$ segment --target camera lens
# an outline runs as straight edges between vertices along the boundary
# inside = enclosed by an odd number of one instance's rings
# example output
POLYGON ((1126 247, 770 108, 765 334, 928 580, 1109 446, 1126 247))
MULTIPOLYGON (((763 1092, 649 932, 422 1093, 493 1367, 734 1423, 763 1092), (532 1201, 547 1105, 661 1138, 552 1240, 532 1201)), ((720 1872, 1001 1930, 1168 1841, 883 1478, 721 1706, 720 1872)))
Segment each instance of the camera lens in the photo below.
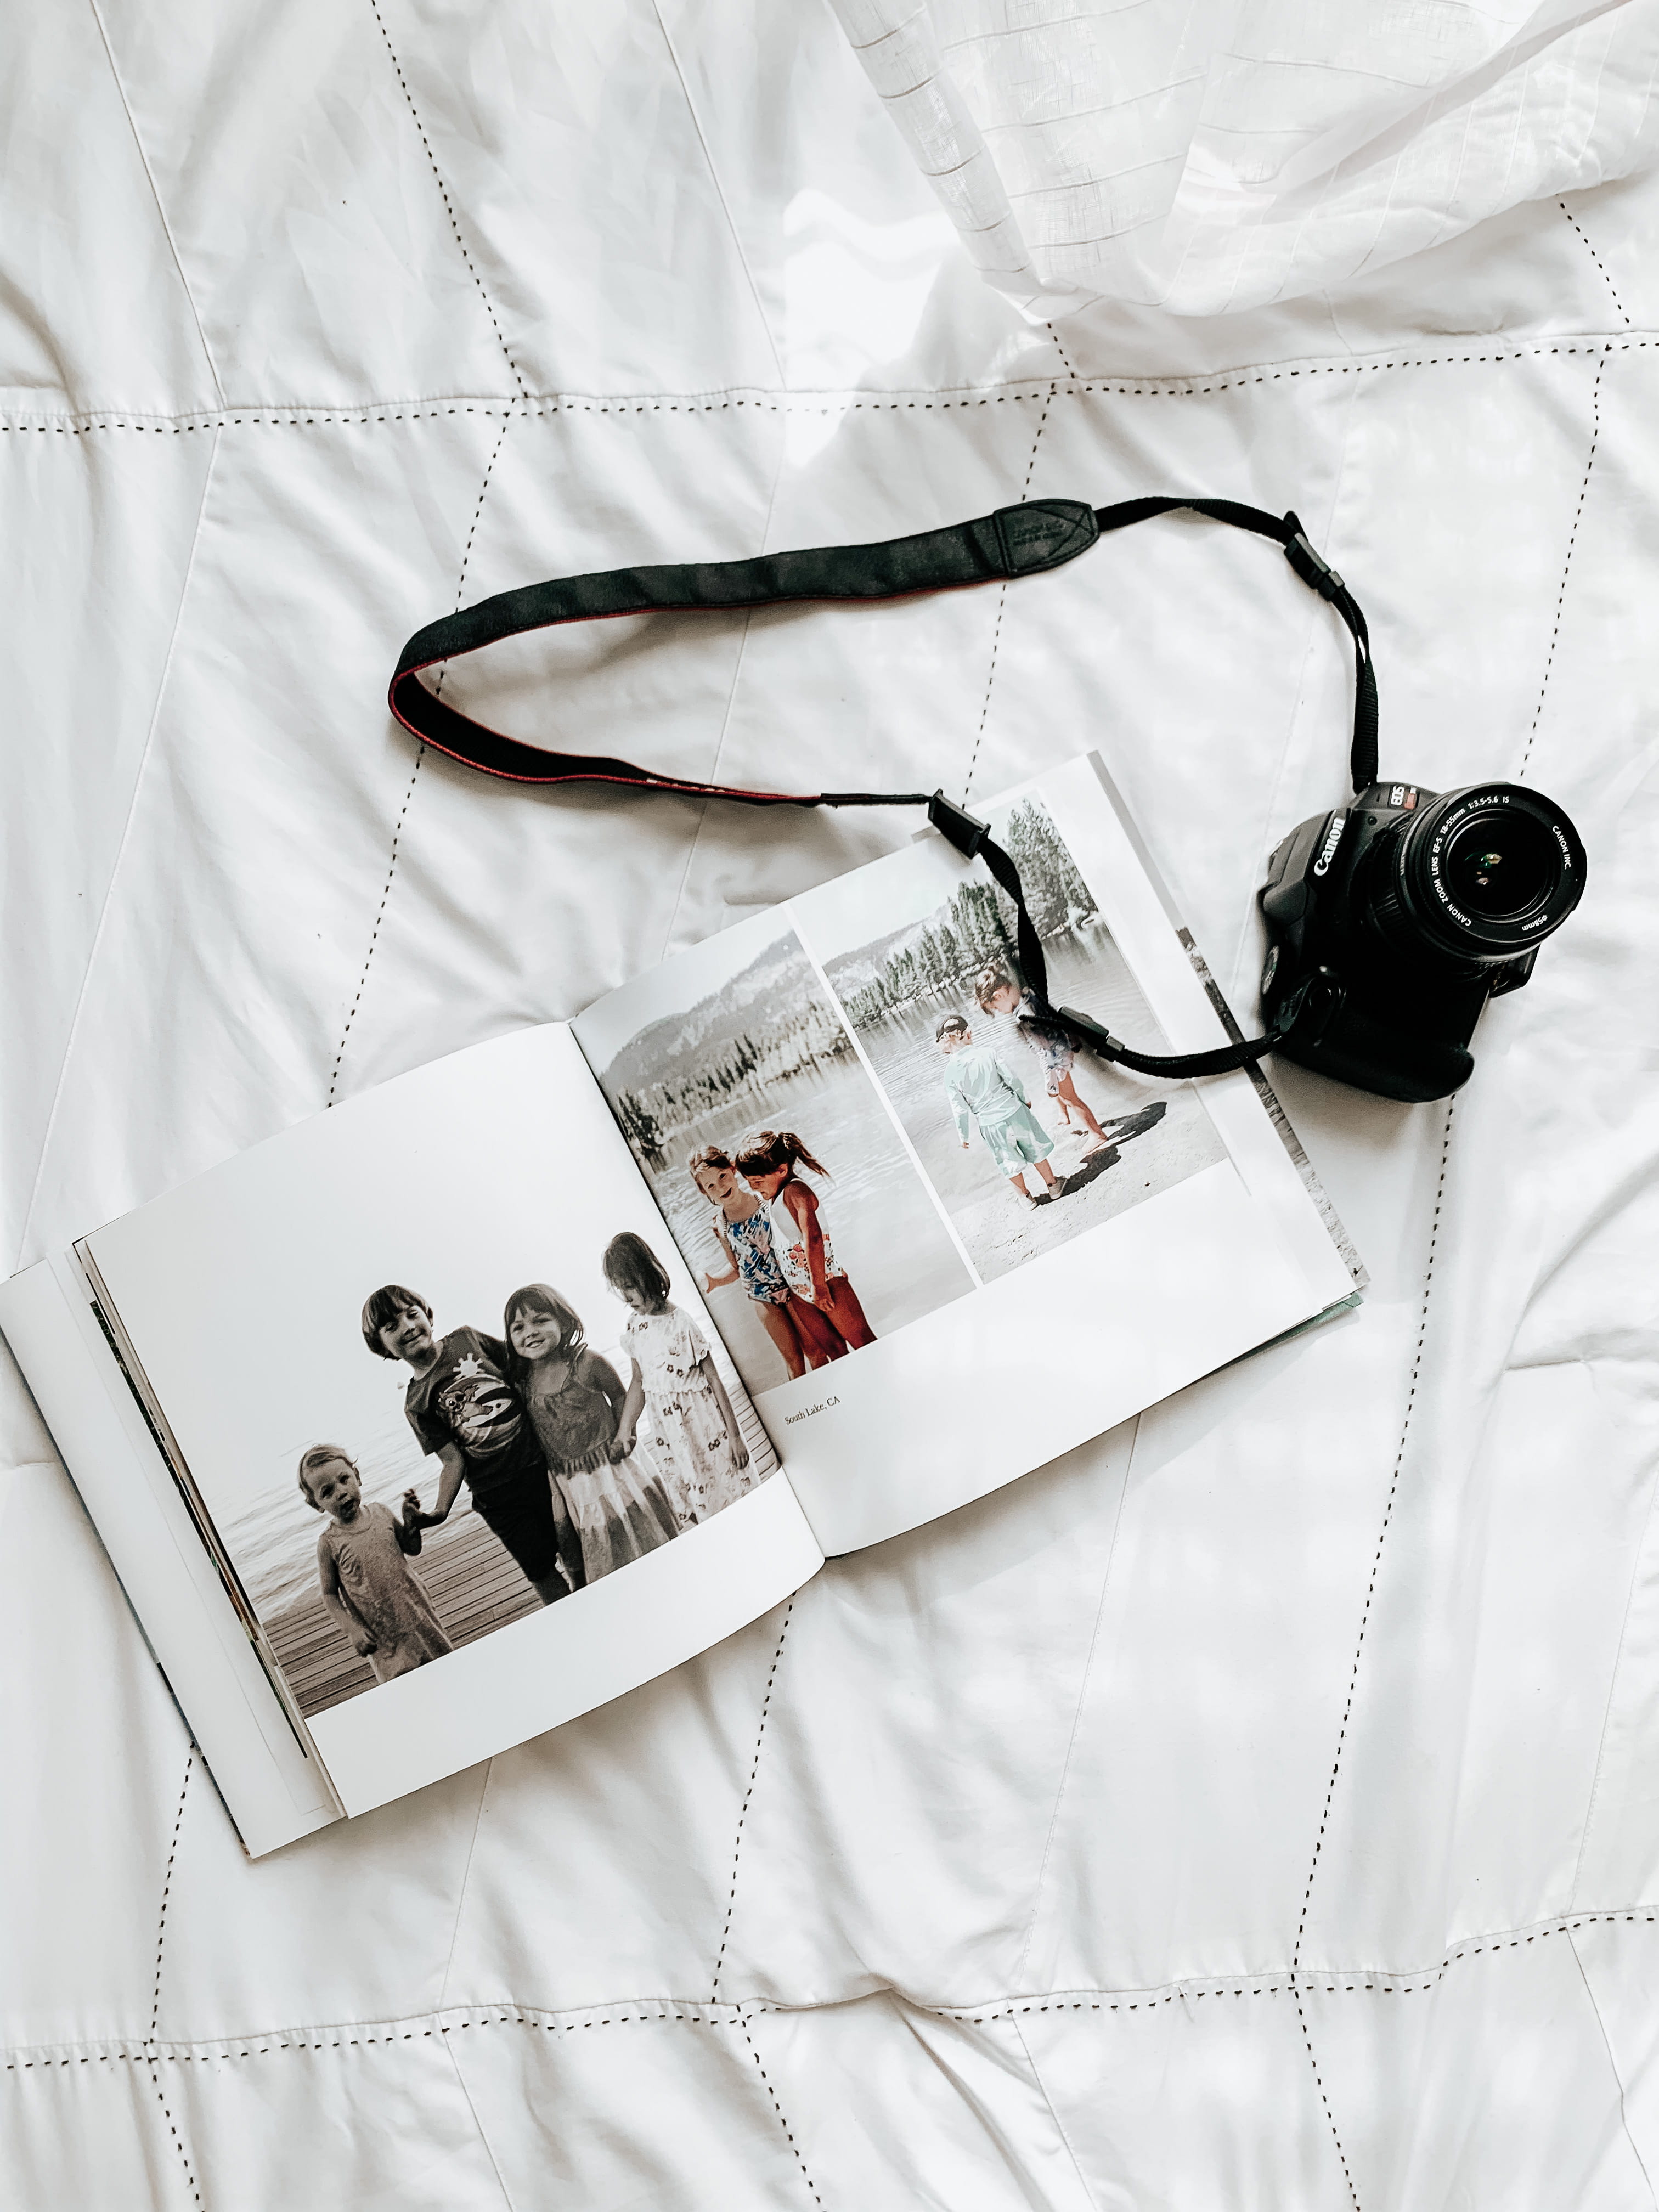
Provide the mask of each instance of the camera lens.
POLYGON ((1366 921, 1397 951, 1490 965, 1517 957, 1560 926, 1579 902, 1585 878, 1585 856, 1577 833, 1563 810, 1540 793, 1510 783, 1495 783, 1438 794, 1382 832, 1373 848, 1362 898, 1366 921))
POLYGON ((1449 840, 1441 865, 1449 895, 1458 908, 1490 921, 1511 920, 1526 916, 1545 902, 1562 871, 1560 850, 1545 826, 1528 815, 1512 812, 1506 819, 1468 822, 1449 840))

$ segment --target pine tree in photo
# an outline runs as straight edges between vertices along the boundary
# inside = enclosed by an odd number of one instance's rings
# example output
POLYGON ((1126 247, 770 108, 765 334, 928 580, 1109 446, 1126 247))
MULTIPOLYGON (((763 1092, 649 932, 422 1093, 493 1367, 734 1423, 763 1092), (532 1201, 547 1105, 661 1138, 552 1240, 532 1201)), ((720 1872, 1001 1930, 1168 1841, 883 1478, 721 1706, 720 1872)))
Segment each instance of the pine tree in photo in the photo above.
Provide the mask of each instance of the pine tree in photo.
POLYGON ((659 1153, 662 1148, 662 1132, 655 1118, 638 1095, 631 1091, 625 1091, 617 1100, 617 1114, 625 1134, 639 1151, 647 1153, 659 1153))
POLYGON ((937 948, 930 926, 924 924, 914 946, 919 989, 923 994, 931 994, 937 988, 939 979, 937 948))
POLYGON ((1012 809, 1005 836, 1008 851, 1018 868, 1029 911, 1040 936, 1047 937, 1097 912, 1097 905, 1045 808, 1028 799, 1012 809))

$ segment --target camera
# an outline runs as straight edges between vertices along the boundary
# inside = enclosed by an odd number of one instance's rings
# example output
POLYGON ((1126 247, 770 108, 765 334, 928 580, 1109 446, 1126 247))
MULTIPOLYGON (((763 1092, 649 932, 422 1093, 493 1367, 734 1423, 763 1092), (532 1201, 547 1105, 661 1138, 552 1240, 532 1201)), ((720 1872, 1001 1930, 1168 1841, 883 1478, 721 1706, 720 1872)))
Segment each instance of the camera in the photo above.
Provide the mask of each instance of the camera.
POLYGON ((1419 1103, 1449 1095, 1467 1081, 1474 1065, 1468 1042, 1487 999, 1522 987, 1530 977, 1539 946, 1575 909, 1585 885, 1586 858, 1579 836, 1563 810, 1541 794, 1510 782, 1486 782, 1444 793, 1397 781, 1370 785, 1349 805, 1303 823, 1273 851, 1259 900, 1270 938, 1261 992, 1279 1054, 1326 1075, 1392 1098, 1419 1103))

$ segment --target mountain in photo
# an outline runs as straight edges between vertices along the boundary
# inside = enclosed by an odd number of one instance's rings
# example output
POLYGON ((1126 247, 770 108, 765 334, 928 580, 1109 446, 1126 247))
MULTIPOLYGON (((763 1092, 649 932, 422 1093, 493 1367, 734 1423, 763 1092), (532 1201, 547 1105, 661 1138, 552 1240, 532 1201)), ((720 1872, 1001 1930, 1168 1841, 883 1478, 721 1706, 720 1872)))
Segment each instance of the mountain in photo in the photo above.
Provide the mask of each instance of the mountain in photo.
POLYGON ((793 931, 767 947, 739 974, 684 1012, 660 1018, 636 1034, 612 1059, 600 1079, 611 1095, 659 1085, 673 1085, 696 1077, 738 1038, 749 1035, 758 1046, 778 1025, 793 1024, 810 1006, 823 1003, 823 986, 793 931))

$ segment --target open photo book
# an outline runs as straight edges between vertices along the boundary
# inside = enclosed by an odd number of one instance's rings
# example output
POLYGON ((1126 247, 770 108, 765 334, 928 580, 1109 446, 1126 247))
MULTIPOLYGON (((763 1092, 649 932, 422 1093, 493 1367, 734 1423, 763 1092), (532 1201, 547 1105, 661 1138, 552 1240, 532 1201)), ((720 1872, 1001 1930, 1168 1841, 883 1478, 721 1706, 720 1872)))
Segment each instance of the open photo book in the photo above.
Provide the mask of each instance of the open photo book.
MULTIPOLYGON (((1127 1075, 1029 1018, 1009 904, 981 869, 933 835, 726 932, 601 999, 580 1017, 479 1044, 318 1115, 82 1239, 0 1287, 0 1321, 249 1852, 257 1855, 488 1758, 649 1680, 771 1609, 832 1558, 916 1528, 1035 1469, 1200 1376, 1352 1301, 1364 1274, 1260 1070, 1180 1083, 1127 1075)), ((1018 866, 1049 966, 1050 994, 1146 1051, 1202 1052, 1237 1032, 1097 762, 1079 758, 984 810, 1018 866)))

